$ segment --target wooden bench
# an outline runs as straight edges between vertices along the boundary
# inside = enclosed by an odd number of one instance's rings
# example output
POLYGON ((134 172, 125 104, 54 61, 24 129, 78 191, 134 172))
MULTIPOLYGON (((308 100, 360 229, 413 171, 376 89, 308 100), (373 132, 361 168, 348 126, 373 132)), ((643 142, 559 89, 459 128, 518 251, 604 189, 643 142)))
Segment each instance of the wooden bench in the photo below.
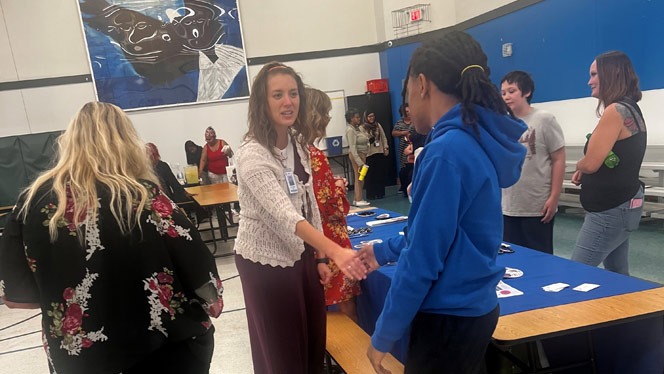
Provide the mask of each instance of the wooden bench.
MULTIPOLYGON (((327 335, 326 348, 327 352, 339 365, 347 374, 370 374, 375 372, 366 355, 367 349, 371 343, 369 335, 343 313, 337 312, 327 312, 327 335)), ((381 364, 393 374, 402 374, 405 367, 388 352, 381 364)))

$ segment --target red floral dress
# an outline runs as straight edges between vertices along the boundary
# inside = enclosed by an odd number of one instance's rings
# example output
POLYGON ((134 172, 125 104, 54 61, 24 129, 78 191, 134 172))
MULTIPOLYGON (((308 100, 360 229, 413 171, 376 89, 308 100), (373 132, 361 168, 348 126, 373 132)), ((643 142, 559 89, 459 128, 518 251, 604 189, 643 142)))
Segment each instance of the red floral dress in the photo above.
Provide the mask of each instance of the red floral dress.
POLYGON ((96 215, 92 209, 83 210, 75 220, 74 200, 68 195, 64 216, 57 220, 58 238, 51 243, 48 226, 56 211, 58 199, 47 184, 42 186, 36 194, 25 220, 18 216, 24 197, 11 214, 0 242, 0 296, 15 302, 40 304, 42 311, 43 340, 51 372, 70 373, 116 373, 136 364, 137 359, 145 358, 168 341, 178 341, 205 334, 212 326, 208 316, 218 317, 223 309, 222 286, 214 259, 193 225, 169 198, 151 182, 141 181, 148 191, 148 199, 142 211, 134 210, 140 217, 141 225, 125 235, 121 233, 109 208, 111 198, 104 188, 98 188, 99 201, 96 215))
MULTIPOLYGON (((344 248, 352 248, 347 230, 346 217, 350 207, 342 188, 336 186, 333 174, 326 156, 316 148, 310 145, 311 163, 313 179, 313 188, 321 215, 323 231, 326 236, 344 248)), ((358 281, 347 279, 334 262, 330 259, 330 269, 332 273, 332 280, 325 288, 326 306, 346 301, 361 293, 358 281)))

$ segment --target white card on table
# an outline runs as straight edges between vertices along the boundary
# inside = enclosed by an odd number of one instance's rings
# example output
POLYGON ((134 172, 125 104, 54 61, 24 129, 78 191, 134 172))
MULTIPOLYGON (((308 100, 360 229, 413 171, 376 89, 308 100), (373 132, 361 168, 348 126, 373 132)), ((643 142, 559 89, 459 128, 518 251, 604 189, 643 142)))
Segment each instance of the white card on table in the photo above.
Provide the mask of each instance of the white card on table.
POLYGON ((510 286, 502 281, 499 281, 499 282, 496 287, 496 293, 498 298, 505 298, 507 297, 523 295, 523 292, 517 289, 510 286))
POLYGON ((567 287, 569 287, 569 284, 558 282, 560 283, 555 283, 550 285, 544 286, 541 288, 545 291, 550 292, 558 292, 567 287))
POLYGON ((585 283, 573 288, 573 290, 583 292, 587 292, 596 288, 600 286, 597 284, 585 283))

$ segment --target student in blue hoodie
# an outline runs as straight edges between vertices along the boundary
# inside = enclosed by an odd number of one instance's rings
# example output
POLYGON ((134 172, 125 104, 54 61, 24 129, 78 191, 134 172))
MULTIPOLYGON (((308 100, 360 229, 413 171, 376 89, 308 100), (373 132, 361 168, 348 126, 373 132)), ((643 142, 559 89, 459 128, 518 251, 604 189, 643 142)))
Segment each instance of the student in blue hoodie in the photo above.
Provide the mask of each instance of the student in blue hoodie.
POLYGON ((398 261, 397 268, 381 314, 378 319, 367 354, 377 373, 389 373, 381 364, 383 357, 411 326, 410 340, 404 373, 477 373, 484 370, 484 354, 498 320, 499 310, 495 288, 505 269, 496 265, 496 257, 502 237, 501 189, 514 184, 519 178, 526 150, 518 141, 527 126, 513 116, 490 79, 486 56, 477 41, 464 32, 453 31, 438 39, 425 42, 413 53, 406 80, 407 100, 411 110, 412 122, 418 133, 429 133, 426 144, 415 165, 412 186, 412 203, 409 214, 408 229, 405 239, 396 238, 364 249, 364 255, 374 268, 389 261, 398 261))

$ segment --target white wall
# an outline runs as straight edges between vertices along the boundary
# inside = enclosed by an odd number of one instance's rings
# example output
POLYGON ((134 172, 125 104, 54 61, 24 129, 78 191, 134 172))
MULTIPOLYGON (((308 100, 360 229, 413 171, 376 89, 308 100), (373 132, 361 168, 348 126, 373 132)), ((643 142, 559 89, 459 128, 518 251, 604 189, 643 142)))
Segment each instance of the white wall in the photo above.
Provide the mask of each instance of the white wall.
POLYGON ((394 39, 395 35, 392 23, 391 12, 400 9, 422 3, 429 3, 431 12, 431 22, 423 22, 421 26, 421 32, 431 31, 447 27, 452 26, 500 7, 516 1, 517 0, 441 0, 433 1, 409 0, 374 0, 374 8, 377 18, 376 22, 378 42, 394 39))
POLYGON ((279 1, 257 0, 239 0, 239 5, 247 56, 252 57, 344 48, 374 44, 378 42, 376 31, 376 22, 372 1, 364 0, 295 0, 279 1))
POLYGON ((85 74, 90 73, 78 11, 76 0, 50 0, 46 1, 32 0, 0 0, 1 11, 4 17, 0 21, 5 24, 0 25, 0 45, 2 52, 0 56, 0 81, 24 80, 85 74), (5 27, 8 38, 7 45, 2 42, 5 27), (17 77, 12 78, 10 74, 12 67, 17 77))
MULTIPOLYGON (((584 146, 586 139, 586 134, 592 132, 598 121, 595 111, 597 104, 597 99, 588 96, 588 98, 574 99, 533 104, 533 106, 546 110, 554 114, 563 130, 567 146, 584 146)), ((643 97, 639 104, 645 118, 648 132, 648 145, 664 145, 664 126, 662 126, 662 118, 664 118, 664 108, 661 104, 664 100, 664 89, 643 91, 643 97)))
POLYGON ((455 13, 456 23, 460 23, 467 20, 516 1, 517 0, 454 0, 455 4, 455 13))
MULTIPOLYGON (((455 11, 455 0, 438 0, 436 1, 430 1, 431 22, 422 22, 421 25, 420 33, 434 30, 455 25, 457 23, 455 11)), ((382 41, 395 39, 395 34, 392 21, 392 11, 408 7, 414 5, 428 2, 408 0, 376 0, 376 2, 381 2, 382 6, 383 30, 379 31, 379 35, 383 37, 382 41)))

